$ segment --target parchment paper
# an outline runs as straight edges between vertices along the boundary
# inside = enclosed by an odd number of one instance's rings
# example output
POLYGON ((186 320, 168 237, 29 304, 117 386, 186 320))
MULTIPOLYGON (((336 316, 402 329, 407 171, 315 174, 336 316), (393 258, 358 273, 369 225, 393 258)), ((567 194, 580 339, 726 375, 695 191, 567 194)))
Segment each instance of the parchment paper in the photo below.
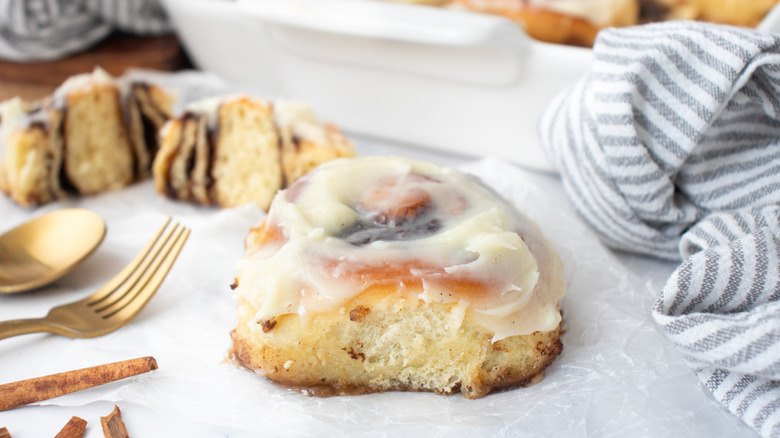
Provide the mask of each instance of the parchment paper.
MULTIPOLYGON (((274 385, 229 361, 230 331, 235 326, 235 307, 230 288, 246 233, 264 214, 253 206, 222 210, 170 201, 156 194, 150 180, 119 191, 82 199, 70 199, 31 210, 19 207, 0 196, 0 233, 30 218, 59 208, 85 207, 101 215, 109 225, 106 240, 89 260, 56 284, 34 292, 0 296, 0 320, 43 316, 52 306, 81 298, 93 292, 132 259, 168 215, 192 229, 192 235, 162 287, 136 320, 114 333, 94 339, 72 339, 46 334, 27 335, 0 341, 0 383, 147 355, 155 356, 161 368, 151 373, 54 399, 41 404, 80 406, 99 400, 134 403, 186 419, 246 431, 248 436, 408 436, 412 434, 429 437, 518 436, 590 437, 619 436, 663 437, 754 436, 752 431, 710 398, 673 348, 654 327, 649 316, 660 278, 672 271, 672 266, 619 255, 605 249, 573 213, 556 179, 524 171, 513 165, 489 158, 462 167, 487 181, 539 224, 564 261, 569 288, 562 306, 565 321, 564 352, 547 371, 543 381, 533 386, 495 394, 476 400, 425 393, 394 393, 314 399, 274 385)), ((356 141, 360 153, 375 153, 368 142, 356 141)), ((409 156, 408 150, 381 149, 409 156)), ((210 94, 207 86, 194 94, 210 94)))
POLYGON ((566 323, 563 353, 547 371, 544 381, 531 387, 494 394, 479 400, 422 393, 389 393, 354 397, 312 398, 276 386, 228 361, 229 332, 235 325, 235 310, 230 288, 247 230, 264 215, 252 206, 224 210, 189 206, 156 196, 150 181, 118 192, 49 205, 30 212, 2 199, 3 229, 47 211, 72 206, 87 208, 103 216, 109 225, 106 241, 90 260, 54 286, 35 292, 0 297, 0 319, 41 316, 51 306, 87 295, 126 264, 169 214, 193 230, 190 239, 161 289, 136 320, 118 331, 100 338, 76 340, 45 334, 23 336, 0 341, 2 381, 16 380, 140 356, 153 355, 161 367, 153 373, 50 400, 43 404, 80 405, 99 400, 128 401, 195 420, 276 436, 403 436, 414 432, 432 436, 641 436, 645 437, 750 435, 741 424, 700 391, 698 381, 651 323, 649 312, 655 293, 644 280, 631 274, 576 218, 563 199, 534 184, 531 175, 498 160, 488 159, 465 168, 484 178, 533 218, 559 251, 565 263, 569 288, 562 306, 566 323))

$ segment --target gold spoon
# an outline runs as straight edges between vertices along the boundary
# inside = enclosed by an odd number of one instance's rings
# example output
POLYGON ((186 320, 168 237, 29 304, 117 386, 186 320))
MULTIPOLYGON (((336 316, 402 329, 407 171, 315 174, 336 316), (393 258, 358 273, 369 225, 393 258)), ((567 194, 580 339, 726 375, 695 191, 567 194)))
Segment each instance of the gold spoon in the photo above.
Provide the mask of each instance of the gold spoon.
POLYGON ((94 251, 104 239, 106 232, 106 225, 101 217, 90 211, 82 209, 63 209, 39 217, 12 229, 0 236, 0 293, 15 293, 40 287, 60 278, 71 271, 94 251))

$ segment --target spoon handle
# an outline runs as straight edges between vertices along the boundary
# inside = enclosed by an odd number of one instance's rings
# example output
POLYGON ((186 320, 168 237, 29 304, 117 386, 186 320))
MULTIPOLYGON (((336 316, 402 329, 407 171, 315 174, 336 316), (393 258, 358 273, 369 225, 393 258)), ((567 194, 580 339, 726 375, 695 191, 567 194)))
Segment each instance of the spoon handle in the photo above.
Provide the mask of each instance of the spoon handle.
POLYGON ((41 318, 33 318, 29 319, 21 319, 5 321, 0 322, 0 340, 19 335, 40 332, 53 332, 52 327, 41 318))

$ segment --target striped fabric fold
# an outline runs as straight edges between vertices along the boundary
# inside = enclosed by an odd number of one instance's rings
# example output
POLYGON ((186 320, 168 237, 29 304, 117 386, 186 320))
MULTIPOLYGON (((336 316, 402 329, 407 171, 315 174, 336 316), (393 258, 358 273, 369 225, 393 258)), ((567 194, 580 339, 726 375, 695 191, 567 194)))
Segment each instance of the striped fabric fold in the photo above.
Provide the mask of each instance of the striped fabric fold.
POLYGON ((84 50, 104 38, 114 29, 137 34, 159 34, 171 32, 172 27, 163 9, 158 0, 0 0, 0 59, 19 61, 37 61, 57 59, 84 50))
POLYGON ((652 314, 659 328, 668 336, 716 399, 764 437, 780 437, 780 37, 739 28, 688 22, 675 22, 601 31, 594 48, 594 63, 589 73, 550 104, 540 122, 541 142, 558 168, 570 199, 581 216, 611 248, 681 262, 660 293, 652 314))

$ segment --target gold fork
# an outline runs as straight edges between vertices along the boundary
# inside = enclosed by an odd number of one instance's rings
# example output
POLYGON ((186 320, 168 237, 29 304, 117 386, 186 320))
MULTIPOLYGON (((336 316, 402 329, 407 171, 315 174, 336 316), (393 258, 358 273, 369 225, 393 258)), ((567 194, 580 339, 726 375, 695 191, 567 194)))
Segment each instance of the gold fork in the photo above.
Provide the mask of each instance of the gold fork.
POLYGON ((24 334, 40 332, 49 332, 75 338, 84 338, 100 336, 113 331, 124 325, 137 315, 160 286, 177 257, 189 235, 190 231, 169 218, 145 247, 121 272, 95 293, 81 300, 53 308, 44 318, 23 319, 0 322, 0 339, 24 334))

